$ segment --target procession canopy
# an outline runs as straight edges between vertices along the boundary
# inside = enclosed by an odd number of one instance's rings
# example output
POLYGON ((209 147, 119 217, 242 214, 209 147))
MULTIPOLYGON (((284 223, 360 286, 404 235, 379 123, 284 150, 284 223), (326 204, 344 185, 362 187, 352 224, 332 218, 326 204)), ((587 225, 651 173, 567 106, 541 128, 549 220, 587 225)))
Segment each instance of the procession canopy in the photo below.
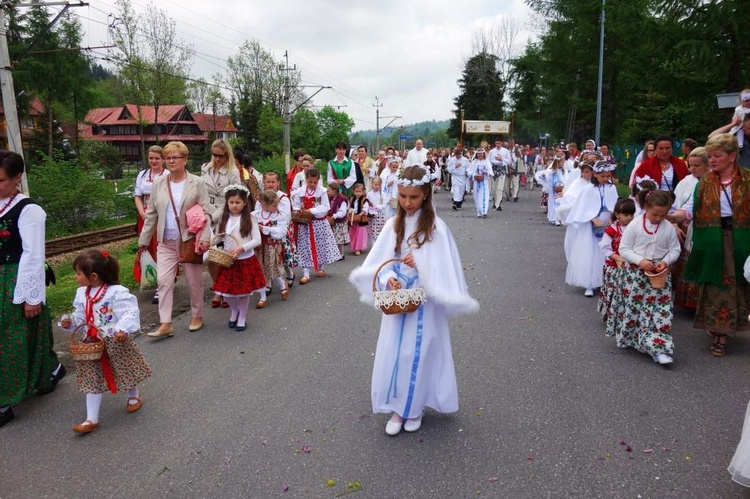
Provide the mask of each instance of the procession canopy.
POLYGON ((508 134, 510 129, 510 122, 506 121, 496 121, 474 120, 464 120, 464 129, 467 134, 508 134))

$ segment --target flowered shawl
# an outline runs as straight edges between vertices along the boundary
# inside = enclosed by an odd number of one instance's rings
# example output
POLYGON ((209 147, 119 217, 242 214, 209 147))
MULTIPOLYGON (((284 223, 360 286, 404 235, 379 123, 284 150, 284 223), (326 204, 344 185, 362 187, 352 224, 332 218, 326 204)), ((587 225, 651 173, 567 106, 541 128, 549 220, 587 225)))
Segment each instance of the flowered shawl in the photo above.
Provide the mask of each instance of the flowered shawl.
MULTIPOLYGON (((711 172, 703 177, 696 187, 694 193, 693 249, 685 270, 686 279, 696 282, 725 287, 729 284, 723 281, 723 269, 724 265, 720 202, 722 191, 718 174, 711 172)), ((732 220, 733 226, 732 235, 734 251, 735 274, 739 280, 743 278, 743 265, 750 252, 750 170, 734 166, 731 187, 733 211, 732 220)))

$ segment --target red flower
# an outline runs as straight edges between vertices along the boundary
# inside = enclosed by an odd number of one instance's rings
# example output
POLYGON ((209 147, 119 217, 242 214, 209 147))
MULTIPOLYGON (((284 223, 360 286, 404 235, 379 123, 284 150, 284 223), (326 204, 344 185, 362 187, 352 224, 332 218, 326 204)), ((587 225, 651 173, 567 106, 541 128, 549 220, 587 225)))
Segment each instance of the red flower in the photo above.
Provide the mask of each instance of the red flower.
POLYGON ((100 313, 105 314, 108 312, 108 306, 106 305, 102 305, 99 310, 100 313))
POLYGON ((666 344, 665 340, 664 340, 660 338, 655 338, 653 341, 654 344, 658 346, 663 346, 666 344))
POLYGON ((0 238, 7 238, 11 237, 11 232, 7 230, 3 229, 4 230, 0 230, 0 238))
POLYGON ((656 297, 654 296, 650 296, 646 298, 646 302, 649 303, 654 303, 656 301, 656 297))
POLYGON ((108 251, 104 250, 101 252, 102 257, 107 258, 109 258, 110 255, 108 251))

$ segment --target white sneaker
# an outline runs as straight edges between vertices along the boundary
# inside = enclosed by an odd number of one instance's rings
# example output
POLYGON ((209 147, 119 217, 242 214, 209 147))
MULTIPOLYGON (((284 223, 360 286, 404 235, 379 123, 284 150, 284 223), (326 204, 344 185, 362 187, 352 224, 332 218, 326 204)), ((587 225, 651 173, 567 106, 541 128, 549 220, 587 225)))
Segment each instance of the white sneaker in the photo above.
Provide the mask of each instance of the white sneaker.
POLYGON ((653 360, 657 363, 661 365, 668 365, 673 363, 673 358, 668 355, 664 353, 660 353, 653 357, 653 360))
POLYGON ((401 430, 403 425, 403 421, 401 422, 394 422, 390 420, 389 420, 386 425, 385 431, 388 435, 393 436, 397 435, 401 430))
POLYGON ((592 289, 586 289, 584 293, 584 296, 587 297, 593 297, 594 295, 594 293, 592 289))

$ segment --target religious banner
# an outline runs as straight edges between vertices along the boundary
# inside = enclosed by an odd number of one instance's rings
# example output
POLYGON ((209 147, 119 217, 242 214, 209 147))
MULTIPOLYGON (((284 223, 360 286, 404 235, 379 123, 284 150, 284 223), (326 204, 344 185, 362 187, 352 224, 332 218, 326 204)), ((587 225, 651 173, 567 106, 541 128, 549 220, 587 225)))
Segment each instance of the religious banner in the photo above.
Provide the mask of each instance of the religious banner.
POLYGON ((473 120, 464 120, 464 126, 465 132, 471 134, 509 134, 510 122, 504 121, 495 121, 473 120))

